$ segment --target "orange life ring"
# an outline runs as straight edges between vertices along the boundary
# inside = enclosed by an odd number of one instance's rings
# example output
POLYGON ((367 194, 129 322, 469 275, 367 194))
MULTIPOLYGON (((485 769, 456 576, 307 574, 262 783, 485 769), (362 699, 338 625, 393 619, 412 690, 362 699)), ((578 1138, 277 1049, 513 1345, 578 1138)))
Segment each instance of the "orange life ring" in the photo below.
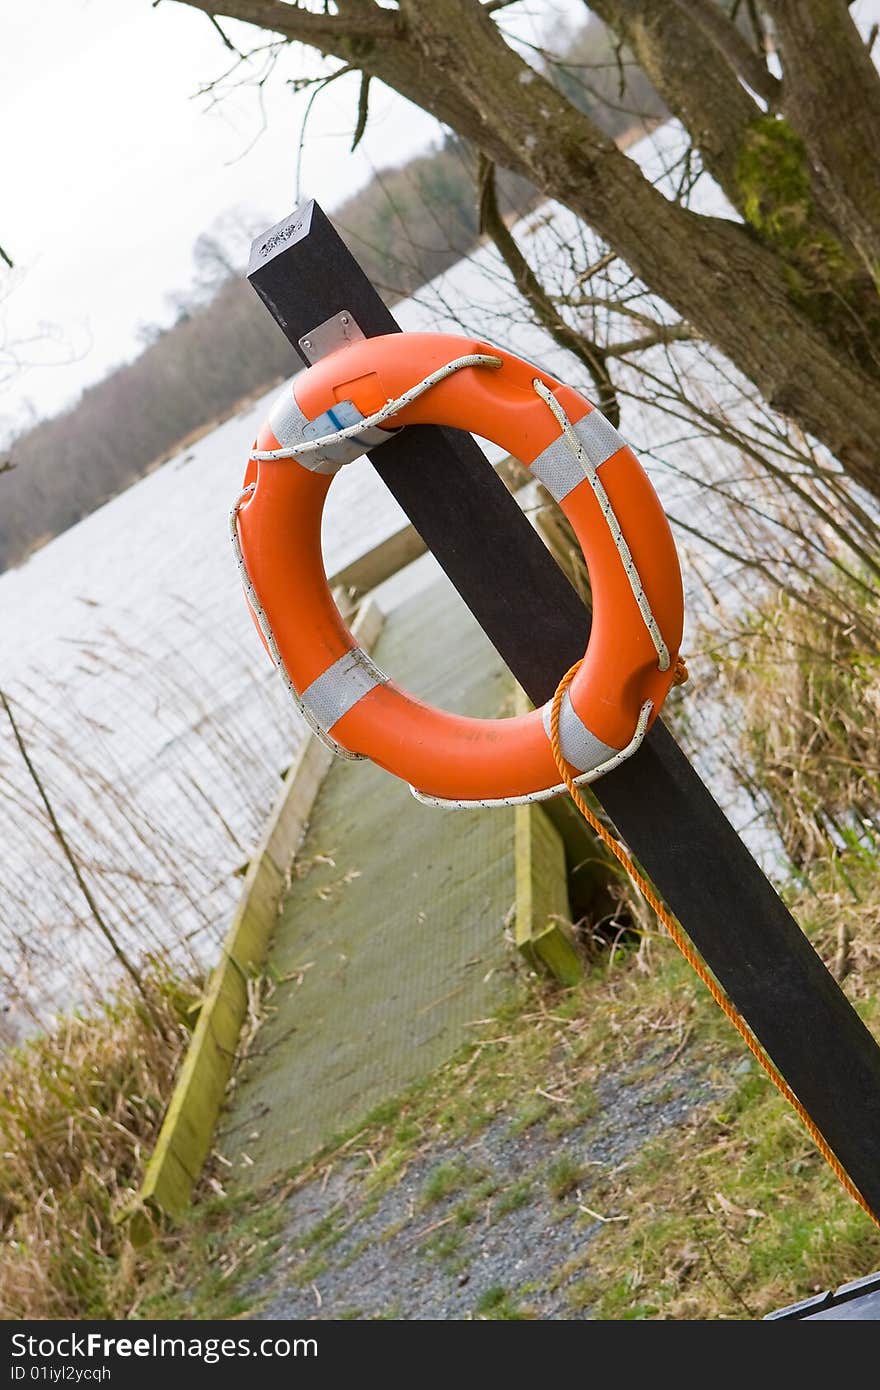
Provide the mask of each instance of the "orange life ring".
POLYGON ((581 394, 519 358, 476 340, 433 334, 392 334, 346 345, 301 373, 283 388, 255 442, 231 525, 250 605, 262 635, 310 723, 344 756, 365 756, 409 783, 422 799, 450 805, 493 804, 539 799, 560 790, 549 735, 549 708, 506 719, 482 720, 452 714, 427 705, 391 682, 357 646, 329 593, 321 553, 321 517, 334 472, 408 423, 446 425, 477 433, 519 458, 545 484, 573 525, 588 565, 593 595, 593 621, 587 652, 561 707, 561 751, 580 781, 591 781, 635 751, 669 692, 682 633, 684 595, 675 545, 659 500, 635 456, 612 425, 581 394), (410 389, 420 377, 429 379, 420 396, 410 389), (387 420, 387 403, 408 398, 387 420))

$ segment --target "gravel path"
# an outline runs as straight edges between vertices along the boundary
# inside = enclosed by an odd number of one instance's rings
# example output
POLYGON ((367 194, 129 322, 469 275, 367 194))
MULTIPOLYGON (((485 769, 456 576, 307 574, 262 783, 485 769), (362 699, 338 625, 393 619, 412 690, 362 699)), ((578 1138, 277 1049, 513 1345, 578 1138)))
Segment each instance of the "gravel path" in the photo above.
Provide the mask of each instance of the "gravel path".
POLYGON ((259 1318, 335 1318, 465 1319, 475 1316, 527 1316, 549 1319, 590 1317, 571 1296, 572 1288, 589 1273, 589 1247, 603 1223, 589 1213, 591 1188, 599 1177, 636 1159, 647 1143, 719 1095, 717 1087, 682 1061, 667 1068, 657 1056, 624 1077, 607 1079, 600 1085, 596 1115, 562 1135, 554 1136, 543 1121, 518 1134, 507 1120, 493 1120, 479 1136, 420 1153, 397 1185, 371 1200, 362 1169, 350 1164, 299 1190, 288 1200, 286 1218, 270 1272, 245 1290, 259 1318))

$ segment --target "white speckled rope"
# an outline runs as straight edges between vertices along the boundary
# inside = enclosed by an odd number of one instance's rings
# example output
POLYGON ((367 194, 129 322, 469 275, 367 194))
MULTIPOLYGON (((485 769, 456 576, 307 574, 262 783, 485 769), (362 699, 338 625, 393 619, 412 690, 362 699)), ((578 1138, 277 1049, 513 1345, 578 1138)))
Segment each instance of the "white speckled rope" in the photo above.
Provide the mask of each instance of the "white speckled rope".
POLYGON ((291 447, 275 450, 253 451, 249 457, 257 461, 268 461, 290 459, 319 452, 329 444, 333 444, 355 437, 366 430, 379 426, 438 384, 460 370, 470 367, 490 367, 498 370, 503 364, 502 359, 492 355, 475 353, 463 356, 453 360, 431 373, 398 397, 389 401, 375 413, 344 428, 313 440, 308 440, 291 447))
POLYGON ((532 383, 536 392, 549 407, 561 428, 563 435, 590 483, 614 541, 630 586, 644 622, 658 655, 658 669, 663 673, 670 667, 670 653, 652 611, 629 547, 596 468, 584 449, 565 411, 552 392, 536 377, 532 383))
MULTIPOLYGON (((410 789, 415 798, 424 804, 437 808, 453 810, 479 808, 492 809, 539 802, 563 793, 568 789, 563 782, 553 786, 531 793, 503 798, 474 800, 445 799, 431 796, 410 785, 410 789)), ((653 708, 653 702, 649 700, 642 705, 634 734, 628 745, 600 765, 579 775, 574 781, 577 786, 589 784, 619 766, 636 752, 644 739, 648 721, 653 708)))
MULTIPOLYGON (((536 376, 532 384, 539 397, 548 405, 594 492, 612 536, 641 615, 658 654, 658 666, 661 671, 669 670, 670 654, 650 606, 628 544, 596 468, 584 450, 567 415, 551 390, 536 376)), ((457 371, 474 366, 497 368, 503 366, 501 358, 486 354, 468 354, 443 365, 373 414, 350 426, 288 448, 252 452, 250 457, 257 461, 295 459, 300 455, 317 453, 328 445, 355 437, 363 431, 378 426, 457 371)), ((339 757, 360 761, 364 756, 340 746, 320 724, 295 689, 249 575, 241 548, 237 518, 244 501, 255 492, 255 483, 242 491, 230 514, 230 534, 243 585, 271 655, 298 710, 320 741, 339 757)), ((449 809, 492 808, 543 801, 566 791, 564 782, 533 793, 513 797, 476 800, 458 800, 433 797, 411 786, 412 794, 424 804, 449 809)), ((654 702, 643 702, 634 734, 628 745, 603 763, 573 779, 577 786, 588 784, 611 771, 634 754, 643 741, 654 702)))
MULTIPOLYGON (((574 454, 593 490, 610 531, 641 615, 658 654, 658 667, 662 672, 669 669, 670 655, 651 608, 626 539, 594 464, 584 449, 565 411, 551 390, 538 378, 534 378, 532 384, 539 397, 547 404, 560 426, 564 439, 574 454)), ((537 792, 508 798, 477 800, 458 800, 433 797, 411 786, 412 794, 424 804, 444 809, 493 808, 538 802, 566 792, 566 784, 560 783, 537 792)), ((573 779, 577 787, 591 783, 619 766, 636 752, 643 741, 654 703, 648 699, 641 707, 635 731, 627 746, 602 763, 573 779)))
MULTIPOLYGON (((502 366, 502 359, 489 354, 469 354, 453 360, 424 378, 396 399, 390 400, 372 416, 316 439, 304 441, 296 446, 270 451, 253 451, 249 457, 257 461, 295 459, 299 456, 317 453, 328 445, 354 437, 386 420, 445 379, 464 368, 475 366, 498 368, 502 366)), ((255 493, 256 484, 250 484, 241 492, 229 515, 230 538, 245 592, 264 638, 270 655, 301 715, 321 742, 337 756, 349 760, 363 760, 365 755, 350 751, 336 741, 322 726, 296 689, 285 665, 267 617, 249 575, 243 553, 238 528, 238 514, 246 499, 255 493)))

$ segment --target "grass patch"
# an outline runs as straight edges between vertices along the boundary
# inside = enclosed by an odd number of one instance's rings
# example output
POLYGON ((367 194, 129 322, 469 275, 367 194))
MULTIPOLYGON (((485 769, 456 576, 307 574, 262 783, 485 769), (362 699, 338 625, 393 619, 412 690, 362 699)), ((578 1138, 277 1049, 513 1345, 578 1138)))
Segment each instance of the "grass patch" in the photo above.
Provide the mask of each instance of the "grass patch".
MULTIPOLYGON (((162 1234, 137 1255, 132 1274, 140 1284, 140 1294, 130 1316, 161 1320, 233 1318, 254 1310, 255 1299, 246 1286, 269 1271, 278 1248, 285 1215, 285 1204, 277 1197, 255 1202, 252 1194, 201 1203, 180 1228, 162 1234)), ((319 1263, 324 1257, 318 1254, 305 1257, 319 1263)))
POLYGON ((424 1205, 429 1205, 442 1201, 468 1184, 472 1174, 467 1164, 456 1162, 446 1162, 438 1165, 430 1174, 423 1188, 422 1201, 424 1205))
POLYGON ((431 1254, 443 1261, 449 1261, 455 1259, 460 1253, 464 1239, 462 1230, 446 1228, 433 1233, 422 1243, 420 1248, 425 1253, 431 1254))
POLYGON ((523 1178, 501 1191, 494 1205, 494 1213, 496 1218, 500 1218, 528 1204, 532 1197, 534 1189, 532 1178, 523 1178))
POLYGON ((508 1291, 501 1286, 492 1286, 481 1295, 474 1307, 474 1317, 483 1320, 524 1320, 533 1316, 529 1310, 521 1308, 515 1303, 508 1291))
POLYGON ((573 1192, 580 1182, 583 1174, 583 1169, 580 1163, 570 1155, 561 1155, 550 1164, 547 1171, 546 1180, 547 1191, 554 1201, 559 1201, 573 1192))
POLYGON ((559 1106, 550 1114, 546 1124, 546 1131, 552 1138, 558 1138, 583 1125, 589 1120, 595 1117, 599 1109, 599 1099, 595 1088, 587 1083, 581 1086, 568 1104, 559 1106))
POLYGON ((518 1136, 545 1120, 550 1112, 550 1104, 545 1099, 530 1097, 517 1109, 508 1127, 510 1135, 518 1136))
MULTIPOLYGON (((645 1149, 636 1163, 614 1178, 598 1179, 588 1201, 602 1212, 620 1210, 629 1220, 605 1224, 590 1245, 590 1274, 569 1291, 573 1308, 601 1319, 656 1318, 671 1319, 752 1318, 880 1267, 880 1232, 847 1196, 815 1150, 803 1127, 761 1071, 749 1070, 718 1106, 700 1108, 691 1124, 672 1129, 645 1149)), ((733 1065, 738 1055, 732 1038, 724 1050, 733 1065)), ((714 1055, 713 1065, 724 1066, 724 1056, 714 1055)))

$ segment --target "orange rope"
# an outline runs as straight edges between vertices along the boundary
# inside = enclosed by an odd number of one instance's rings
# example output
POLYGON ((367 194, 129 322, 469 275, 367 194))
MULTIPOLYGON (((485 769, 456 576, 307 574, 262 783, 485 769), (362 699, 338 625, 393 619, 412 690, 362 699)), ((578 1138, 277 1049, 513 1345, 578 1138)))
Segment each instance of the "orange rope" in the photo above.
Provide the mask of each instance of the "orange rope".
MULTIPOLYGON (((765 1052, 747 1024, 711 974, 675 919, 638 868, 629 853, 588 806, 577 786, 561 751, 559 732, 560 711, 563 697, 580 665, 580 660, 562 677, 554 697, 551 712, 551 745, 559 771, 575 804, 585 819, 621 865, 652 908, 685 959, 705 985, 716 1002, 741 1036, 752 1054, 781 1094, 794 1109, 823 1157, 847 1193, 879 1227, 880 1221, 858 1189, 785 1079, 765 1052)), ((687 669, 680 657, 676 666, 675 685, 687 680, 687 669)))

